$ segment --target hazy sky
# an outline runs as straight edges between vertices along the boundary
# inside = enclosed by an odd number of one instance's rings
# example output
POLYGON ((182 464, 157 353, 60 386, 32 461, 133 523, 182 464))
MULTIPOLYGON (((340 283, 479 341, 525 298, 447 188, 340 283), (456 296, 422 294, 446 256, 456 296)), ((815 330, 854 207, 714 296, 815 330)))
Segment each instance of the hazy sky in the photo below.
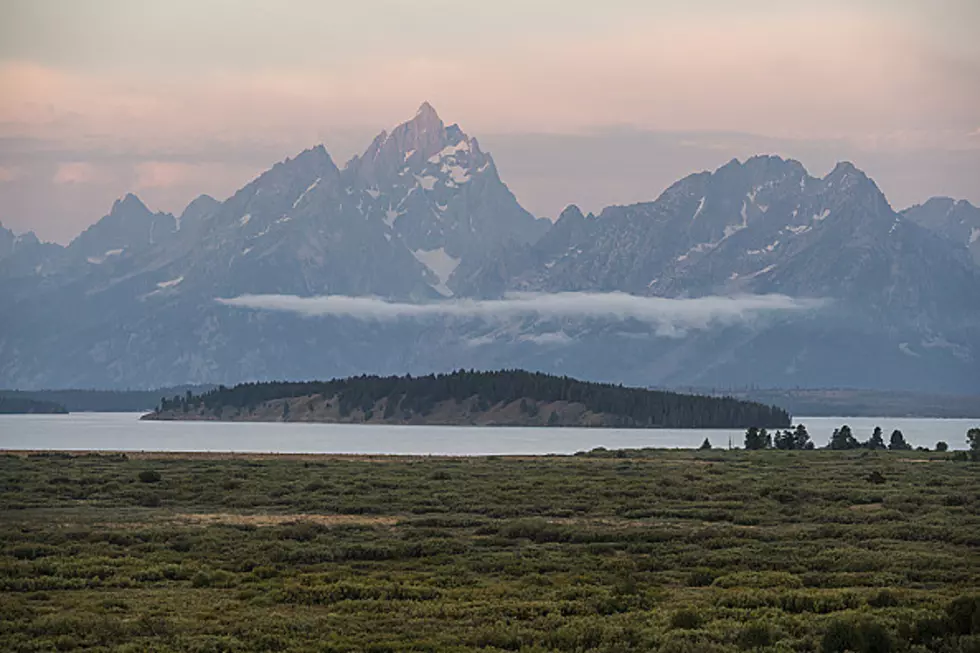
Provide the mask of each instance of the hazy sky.
POLYGON ((824 175, 838 159, 850 159, 874 177, 897 209, 941 193, 980 203, 980 5, 977 0, 602 0, 451 0, 166 0, 0 0, 0 221, 18 231, 33 229, 43 238, 66 242, 106 212, 115 198, 133 190, 154 209, 178 212, 195 195, 206 192, 222 199, 275 162, 322 141, 339 164, 367 146, 373 134, 411 117, 422 100, 429 100, 447 123, 457 122, 494 155, 502 176, 529 211, 552 218, 571 201, 587 209, 657 197, 666 185, 686 174, 761 152, 798 158, 815 174, 824 175))

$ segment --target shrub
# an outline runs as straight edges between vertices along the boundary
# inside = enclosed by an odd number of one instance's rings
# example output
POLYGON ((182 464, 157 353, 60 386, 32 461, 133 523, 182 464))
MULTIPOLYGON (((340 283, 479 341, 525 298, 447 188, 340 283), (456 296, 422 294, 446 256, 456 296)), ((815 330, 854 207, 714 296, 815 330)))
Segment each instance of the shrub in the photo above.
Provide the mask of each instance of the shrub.
POLYGON ((138 477, 140 482, 147 483, 155 483, 161 481, 161 476, 158 471, 152 470, 144 470, 139 473, 138 477))
POLYGON ((676 629, 697 629, 702 625, 703 620, 700 614, 694 610, 684 609, 673 614, 671 618, 670 627, 676 629))
POLYGON ((738 644, 740 648, 747 649, 755 649, 768 646, 772 644, 775 638, 772 630, 768 624, 758 623, 752 623, 741 631, 738 637, 738 644))
POLYGON ((689 587, 702 587, 709 586, 714 582, 715 578, 711 572, 707 570, 695 570, 688 575, 684 583, 689 587))
POLYGON ((963 596, 956 599, 948 606, 947 611, 952 632, 959 635, 980 634, 980 595, 975 596, 963 596))
POLYGON ((873 607, 879 608, 892 607, 899 605, 899 601, 893 592, 886 590, 882 590, 868 599, 868 604, 873 607))
POLYGON ((868 621, 856 621, 835 620, 830 624, 821 641, 821 652, 826 653, 888 653, 894 649, 894 641, 890 634, 879 624, 868 621))
POLYGON ((145 507, 159 507, 162 502, 160 496, 154 493, 146 493, 140 495, 137 500, 138 505, 145 507))

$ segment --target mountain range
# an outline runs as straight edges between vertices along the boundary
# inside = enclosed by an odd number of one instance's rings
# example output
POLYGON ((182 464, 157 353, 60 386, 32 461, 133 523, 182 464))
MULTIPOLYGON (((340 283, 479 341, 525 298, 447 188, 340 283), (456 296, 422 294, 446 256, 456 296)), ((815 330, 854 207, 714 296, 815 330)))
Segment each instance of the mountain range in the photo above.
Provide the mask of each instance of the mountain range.
POLYGON ((222 202, 202 194, 177 215, 152 212, 133 194, 116 201, 108 214, 64 247, 0 229, 0 387, 63 387, 144 388, 178 384, 441 371, 461 367, 524 367, 585 378, 645 385, 852 387, 969 393, 980 390, 980 210, 966 202, 939 197, 897 213, 871 179, 849 162, 839 163, 826 177, 812 177, 800 163, 774 156, 757 156, 683 178, 650 202, 605 208, 595 216, 570 205, 554 223, 528 214, 503 182, 491 155, 456 125, 446 126, 427 102, 411 120, 377 136, 366 150, 339 168, 321 145, 278 163, 222 202))

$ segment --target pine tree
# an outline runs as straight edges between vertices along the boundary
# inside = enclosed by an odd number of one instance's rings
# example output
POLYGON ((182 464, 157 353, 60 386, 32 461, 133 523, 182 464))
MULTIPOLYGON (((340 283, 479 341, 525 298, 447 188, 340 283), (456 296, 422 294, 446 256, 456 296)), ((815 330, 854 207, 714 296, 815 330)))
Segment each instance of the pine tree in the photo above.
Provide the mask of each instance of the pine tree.
POLYGON ((811 442, 809 434, 804 424, 798 424, 794 432, 794 449, 801 450, 813 448, 813 443, 811 442))
POLYGON ((765 428, 761 429, 755 427, 751 427, 746 431, 744 443, 745 449, 750 450, 760 450, 772 447, 772 443, 771 437, 765 428))
POLYGON ((861 445, 853 436, 850 426, 844 425, 840 429, 835 429, 827 448, 834 450, 846 450, 859 448, 861 445))
POLYGON ((883 439, 882 429, 878 426, 876 426, 871 437, 864 446, 865 448, 875 450, 883 450, 887 448, 883 439))
POLYGON ((889 450, 911 450, 912 446, 907 443, 902 432, 896 429, 891 435, 888 447, 889 450))
POLYGON ((980 452, 980 428, 972 428, 967 431, 966 439, 971 452, 980 452))

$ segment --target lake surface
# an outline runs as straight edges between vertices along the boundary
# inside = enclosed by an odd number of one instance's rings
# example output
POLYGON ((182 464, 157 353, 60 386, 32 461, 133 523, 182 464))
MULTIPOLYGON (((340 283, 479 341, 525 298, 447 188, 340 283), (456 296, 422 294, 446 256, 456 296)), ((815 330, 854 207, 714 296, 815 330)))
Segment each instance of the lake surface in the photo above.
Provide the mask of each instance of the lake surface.
MULTIPOLYGON (((140 422, 136 413, 75 413, 67 415, 0 415, 0 449, 151 451, 182 451, 446 455, 569 454, 601 446, 609 449, 650 447, 665 448, 695 448, 707 437, 714 447, 728 447, 729 436, 734 445, 741 446, 745 432, 741 429, 618 429, 364 425, 281 423, 182 422, 140 422)), ((893 429, 901 429, 910 445, 933 447, 941 439, 954 449, 965 449, 965 432, 980 421, 970 419, 802 417, 796 421, 805 424, 817 446, 825 446, 834 428, 848 423, 859 440, 867 440, 876 424, 883 428, 886 442, 893 429)))

